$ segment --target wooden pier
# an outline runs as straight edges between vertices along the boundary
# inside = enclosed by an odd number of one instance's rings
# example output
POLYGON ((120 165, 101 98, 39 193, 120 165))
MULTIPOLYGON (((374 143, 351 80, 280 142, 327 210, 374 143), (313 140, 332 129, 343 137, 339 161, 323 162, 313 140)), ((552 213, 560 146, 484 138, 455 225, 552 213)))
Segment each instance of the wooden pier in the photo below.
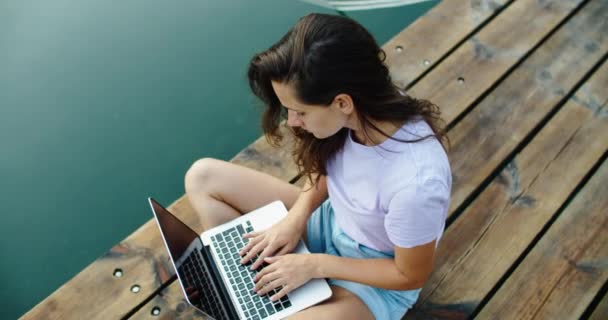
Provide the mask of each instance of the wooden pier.
MULTIPOLYGON (((445 0, 383 45, 394 81, 412 96, 430 100, 439 106, 447 123, 452 147, 449 153, 453 174, 452 198, 446 230, 439 247, 433 274, 425 286, 418 302, 404 319, 608 319, 608 60, 608 0, 445 0)), ((186 303, 175 277, 155 222, 151 219, 24 315, 21 319, 205 319, 186 303)), ((289 140, 281 150, 271 148, 261 137, 233 158, 233 162, 268 173, 292 183, 302 183, 290 155, 289 140)), ((198 231, 202 231, 201 223, 185 197, 180 197, 168 208, 198 231)))

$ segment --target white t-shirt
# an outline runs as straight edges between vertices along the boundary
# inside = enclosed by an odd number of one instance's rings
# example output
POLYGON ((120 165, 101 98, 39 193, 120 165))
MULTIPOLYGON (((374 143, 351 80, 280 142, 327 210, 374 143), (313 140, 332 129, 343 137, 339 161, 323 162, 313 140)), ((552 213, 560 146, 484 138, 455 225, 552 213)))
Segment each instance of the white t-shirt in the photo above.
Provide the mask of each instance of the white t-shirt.
MULTIPOLYGON (((447 155, 437 139, 433 137, 417 142, 407 143, 388 139, 376 146, 365 146, 352 140, 352 130, 347 137, 344 148, 327 162, 327 184, 330 201, 334 211, 337 225, 349 236, 362 245, 384 252, 394 252, 394 246, 409 248, 428 243, 441 238, 449 205, 451 186, 451 173, 447 155)), ((432 130, 426 121, 420 120, 406 124, 392 136, 404 140, 413 140, 433 134, 432 130)))

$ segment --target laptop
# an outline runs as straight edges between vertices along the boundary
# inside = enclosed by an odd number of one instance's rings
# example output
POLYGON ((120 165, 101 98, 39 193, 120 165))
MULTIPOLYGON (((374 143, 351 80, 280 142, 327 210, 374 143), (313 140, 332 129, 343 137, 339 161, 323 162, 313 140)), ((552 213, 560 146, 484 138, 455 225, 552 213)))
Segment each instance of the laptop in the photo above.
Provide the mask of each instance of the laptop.
MULTIPOLYGON (((241 238, 244 233, 266 229, 286 216, 288 211, 281 201, 275 201, 226 223, 208 230, 199 235, 155 200, 148 197, 149 202, 177 275, 178 280, 187 301, 202 312, 217 320, 248 319, 281 319, 329 298, 332 293, 326 279, 313 279, 275 302, 269 298, 281 289, 278 288, 261 297, 253 291, 254 286, 253 277, 268 264, 264 263, 256 270, 250 270, 251 261, 241 266, 239 252, 249 240, 241 238)), ((310 253, 301 239, 293 253, 309 254, 310 253)))

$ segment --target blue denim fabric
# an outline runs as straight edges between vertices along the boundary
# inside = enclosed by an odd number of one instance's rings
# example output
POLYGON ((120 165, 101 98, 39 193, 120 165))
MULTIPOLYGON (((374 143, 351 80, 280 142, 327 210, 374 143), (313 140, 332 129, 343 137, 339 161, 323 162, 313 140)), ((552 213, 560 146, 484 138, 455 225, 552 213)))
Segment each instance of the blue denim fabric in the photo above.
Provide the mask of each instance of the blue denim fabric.
MULTIPOLYGON (((324 253, 339 256, 354 258, 394 258, 394 254, 381 252, 358 243, 347 235, 336 225, 333 210, 328 199, 312 214, 307 223, 307 243, 309 250, 313 253, 324 253)), ((418 298, 421 289, 401 291, 382 289, 359 283, 334 279, 329 279, 329 284, 342 287, 358 296, 368 307, 376 318, 381 320, 388 319, 401 319, 408 309, 412 307, 418 298)))

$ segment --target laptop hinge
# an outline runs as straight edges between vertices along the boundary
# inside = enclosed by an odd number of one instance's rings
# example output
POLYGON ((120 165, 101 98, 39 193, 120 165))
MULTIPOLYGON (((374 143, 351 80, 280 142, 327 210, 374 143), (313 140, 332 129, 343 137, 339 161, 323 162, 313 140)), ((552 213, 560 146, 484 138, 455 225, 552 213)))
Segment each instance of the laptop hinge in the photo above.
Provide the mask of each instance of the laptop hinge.
POLYGON ((203 245, 203 256, 207 265, 211 267, 210 271, 212 274, 212 280, 219 292, 221 301, 227 313, 229 319, 239 319, 238 313, 230 299, 229 293, 224 284, 222 280, 221 274, 212 258, 211 250, 209 245, 203 245))

